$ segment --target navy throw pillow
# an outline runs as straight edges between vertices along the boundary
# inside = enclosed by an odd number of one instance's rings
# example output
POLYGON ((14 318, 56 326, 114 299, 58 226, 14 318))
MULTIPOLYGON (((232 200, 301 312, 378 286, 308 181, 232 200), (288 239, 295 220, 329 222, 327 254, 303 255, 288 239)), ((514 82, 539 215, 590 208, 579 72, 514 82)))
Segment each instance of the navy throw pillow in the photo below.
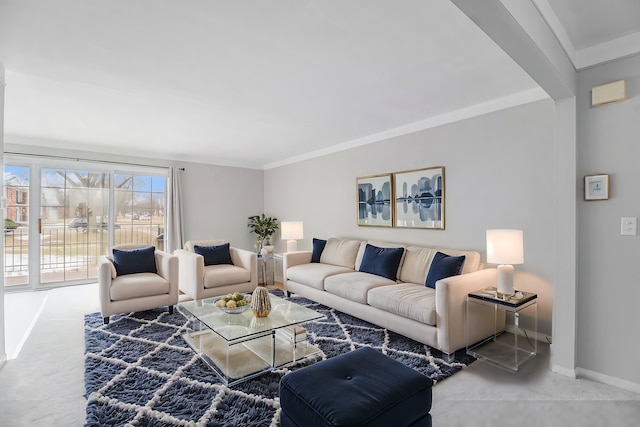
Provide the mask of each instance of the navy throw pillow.
POLYGON ((314 238, 312 239, 313 245, 311 261, 313 263, 318 263, 320 262, 320 258, 323 251, 327 242, 328 241, 324 240, 314 238))
POLYGON ((113 263, 115 267, 117 276, 139 273, 157 273, 155 257, 155 246, 148 246, 150 247, 128 250, 113 249, 113 263))
POLYGON ((437 252, 432 260, 425 284, 428 287, 435 289, 435 285, 438 280, 460 274, 463 268, 465 260, 465 255, 457 256, 450 256, 440 252, 437 252))
POLYGON ((202 246, 194 245, 194 253, 204 256, 204 265, 207 266, 212 265, 229 264, 233 264, 230 253, 230 243, 214 246, 202 246))
POLYGON ((374 274, 393 280, 397 280, 397 272, 404 252, 404 248, 382 248, 368 244, 367 243, 363 257, 359 270, 359 271, 374 274))

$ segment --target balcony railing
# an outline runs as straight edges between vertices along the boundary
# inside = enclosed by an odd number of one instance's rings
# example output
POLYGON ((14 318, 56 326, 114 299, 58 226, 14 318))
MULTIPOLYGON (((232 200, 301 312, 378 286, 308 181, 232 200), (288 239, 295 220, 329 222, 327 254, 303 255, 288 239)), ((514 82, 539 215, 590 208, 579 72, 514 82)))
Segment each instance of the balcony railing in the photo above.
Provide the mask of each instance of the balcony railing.
MULTIPOLYGON (((40 251, 39 255, 41 283, 48 283, 62 281, 97 278, 98 257, 107 252, 108 240, 108 231, 106 227, 73 228, 63 225, 43 225, 39 245, 40 251)), ((14 230, 4 230, 4 266, 5 286, 25 285, 29 283, 29 238, 28 229, 20 227, 14 230)), ((114 244, 147 244, 156 246, 161 251, 164 247, 164 230, 162 226, 146 224, 145 225, 132 224, 128 225, 117 225, 114 231, 114 244)))

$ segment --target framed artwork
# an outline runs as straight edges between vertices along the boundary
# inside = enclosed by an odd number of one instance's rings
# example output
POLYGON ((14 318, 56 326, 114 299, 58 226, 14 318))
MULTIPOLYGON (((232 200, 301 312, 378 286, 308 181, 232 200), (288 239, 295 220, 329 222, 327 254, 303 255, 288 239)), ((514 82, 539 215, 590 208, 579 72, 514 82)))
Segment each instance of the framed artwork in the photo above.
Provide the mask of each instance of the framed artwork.
POLYGON ((609 199, 609 175, 605 174, 598 175, 588 175, 584 177, 584 189, 585 187, 584 199, 588 201, 591 200, 605 200, 609 199))
POLYGON ((443 230, 445 226, 444 218, 445 206, 444 166, 424 169, 393 173, 394 189, 394 214, 395 226, 401 228, 438 229, 443 230))
POLYGON ((393 211, 391 206, 392 196, 392 191, 391 174, 384 174, 357 178, 357 224, 361 226, 393 227, 393 211))

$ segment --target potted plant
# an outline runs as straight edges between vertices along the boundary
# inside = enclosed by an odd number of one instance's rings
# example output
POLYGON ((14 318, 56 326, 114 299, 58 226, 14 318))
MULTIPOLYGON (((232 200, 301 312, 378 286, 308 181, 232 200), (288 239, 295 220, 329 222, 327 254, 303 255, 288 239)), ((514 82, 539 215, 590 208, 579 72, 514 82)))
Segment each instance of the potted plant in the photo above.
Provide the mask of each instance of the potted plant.
POLYGON ((248 227, 250 227, 252 232, 258 235, 256 246, 257 251, 259 254, 264 246, 270 246, 271 242, 270 241, 271 236, 277 231, 279 227, 277 218, 268 217, 263 214, 249 217, 248 227))

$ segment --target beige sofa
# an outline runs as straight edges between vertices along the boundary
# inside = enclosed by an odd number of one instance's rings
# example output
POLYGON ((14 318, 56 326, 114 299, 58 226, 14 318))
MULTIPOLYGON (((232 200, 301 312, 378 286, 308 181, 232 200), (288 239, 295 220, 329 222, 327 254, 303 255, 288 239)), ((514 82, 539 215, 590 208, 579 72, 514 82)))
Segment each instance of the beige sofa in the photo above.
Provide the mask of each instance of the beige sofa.
MULTIPOLYGON (((479 252, 425 247, 393 243, 332 238, 327 240, 318 262, 311 262, 312 255, 311 251, 284 253, 283 262, 285 289, 288 294, 294 293, 390 330, 442 351, 448 356, 470 343, 478 342, 494 333, 494 313, 492 309, 474 304, 469 314, 471 321, 478 325, 474 330, 474 336, 465 337, 466 299, 469 292, 492 286, 496 284, 496 269, 482 269, 479 252), (383 248, 403 247, 404 251, 394 280, 374 274, 359 271, 367 244, 383 248), (424 285, 434 256, 438 251, 451 256, 465 255, 465 259, 461 274, 435 281, 435 290, 424 285)), ((497 322, 500 330, 504 329, 504 318, 497 322)))
POLYGON ((257 287, 257 257, 256 253, 246 250, 233 247, 228 248, 233 264, 205 265, 203 256, 194 252, 194 245, 209 247, 229 243, 225 240, 193 240, 185 243, 184 248, 173 251, 179 260, 179 290, 195 300, 213 297, 235 292, 251 292, 257 287))

